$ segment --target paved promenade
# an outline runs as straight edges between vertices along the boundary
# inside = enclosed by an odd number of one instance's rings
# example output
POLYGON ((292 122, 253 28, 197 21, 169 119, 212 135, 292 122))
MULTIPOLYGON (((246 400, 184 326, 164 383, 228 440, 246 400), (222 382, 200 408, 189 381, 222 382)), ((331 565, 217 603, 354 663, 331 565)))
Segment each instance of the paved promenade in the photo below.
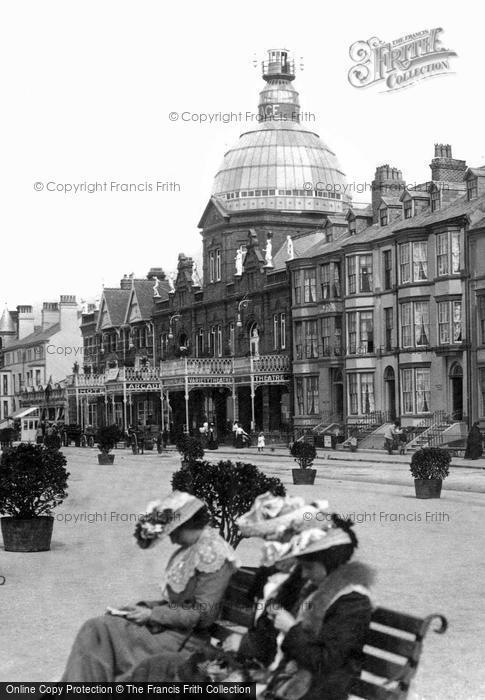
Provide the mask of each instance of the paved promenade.
MULTIPOLYGON (((230 448, 206 453, 206 459, 238 459, 259 464, 267 474, 280 476, 291 494, 327 498, 333 510, 353 518, 360 541, 359 557, 376 568, 377 578, 374 591, 375 603, 419 614, 443 612, 451 624, 446 636, 428 634, 412 700, 479 700, 485 697, 485 675, 480 640, 485 639, 485 621, 483 613, 483 553, 485 549, 485 470, 468 465, 453 466, 440 500, 416 500, 409 470, 409 457, 395 456, 390 464, 382 453, 376 461, 361 461, 363 454, 330 453, 333 458, 318 459, 316 485, 296 488, 291 481, 291 468, 295 466, 285 450, 259 455, 251 448, 238 454, 230 448)), ((97 450, 65 448, 71 474, 68 500, 57 510, 51 552, 30 554, 8 553, 0 549, 0 572, 7 580, 0 590, 2 634, 0 638, 0 679, 10 681, 56 681, 60 677, 73 637, 84 619, 103 613, 107 605, 121 605, 158 596, 158 582, 171 550, 169 542, 148 550, 139 550, 132 535, 136 518, 147 502, 170 491, 171 474, 181 465, 177 453, 133 455, 128 451, 117 451, 114 466, 97 466, 97 450)), ((259 540, 244 540, 238 550, 243 564, 259 564, 259 540)))

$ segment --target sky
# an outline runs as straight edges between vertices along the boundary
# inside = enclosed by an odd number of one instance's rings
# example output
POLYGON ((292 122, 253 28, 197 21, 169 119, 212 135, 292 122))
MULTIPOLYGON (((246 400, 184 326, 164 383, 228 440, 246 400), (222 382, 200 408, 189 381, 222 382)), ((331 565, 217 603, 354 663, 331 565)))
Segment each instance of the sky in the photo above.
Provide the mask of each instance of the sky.
POLYGON ((192 115, 255 111, 263 82, 253 59, 263 60, 267 48, 289 48, 304 67, 295 80, 302 109, 316 115, 310 126, 336 154, 349 183, 370 183, 377 165, 388 163, 401 169, 408 183, 427 181, 435 143, 452 143, 454 156, 475 167, 485 163, 485 149, 481 99, 483 84, 481 6, 460 13, 456 2, 406 2, 403 12, 384 2, 308 3, 281 2, 266 4, 252 0, 240 4, 218 1, 169 3, 153 0, 12 0, 0 10, 0 55, 3 67, 1 124, 0 307, 59 300, 59 294, 76 294, 79 300, 99 297, 103 286, 117 286, 124 273, 144 277, 151 267, 176 268, 178 252, 200 257, 199 221, 210 196, 212 181, 225 153, 247 127, 244 123, 185 121, 182 112, 192 115), (422 80, 408 88, 391 92, 379 84, 357 89, 347 79, 352 65, 350 45, 376 37, 386 42, 440 26, 442 45, 456 53, 448 75, 422 80), (123 183, 137 185, 150 191, 123 191, 123 183), (98 192, 82 191, 82 185, 100 183, 98 192), (67 193, 63 185, 79 188, 67 193))

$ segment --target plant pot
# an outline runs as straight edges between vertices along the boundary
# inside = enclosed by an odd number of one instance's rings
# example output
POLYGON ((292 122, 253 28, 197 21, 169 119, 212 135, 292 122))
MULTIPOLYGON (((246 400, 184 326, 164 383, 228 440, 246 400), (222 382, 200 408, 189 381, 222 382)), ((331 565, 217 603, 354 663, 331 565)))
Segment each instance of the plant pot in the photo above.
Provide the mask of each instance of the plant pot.
POLYGON ((293 481, 294 485, 303 485, 314 484, 315 479, 316 475, 316 469, 312 469, 308 468, 304 469, 297 469, 292 469, 293 481))
POLYGON ((415 487, 416 497, 422 499, 436 498, 440 498, 440 496, 442 485, 442 479, 414 479, 415 487))
POLYGON ((3 538, 5 551, 16 552, 31 552, 48 551, 50 547, 54 520, 53 516, 40 516, 32 518, 25 519, 9 517, 1 517, 1 527, 3 538))
POLYGON ((113 464, 114 462, 115 455, 106 453, 101 453, 99 454, 98 455, 98 464, 101 465, 106 465, 113 464))

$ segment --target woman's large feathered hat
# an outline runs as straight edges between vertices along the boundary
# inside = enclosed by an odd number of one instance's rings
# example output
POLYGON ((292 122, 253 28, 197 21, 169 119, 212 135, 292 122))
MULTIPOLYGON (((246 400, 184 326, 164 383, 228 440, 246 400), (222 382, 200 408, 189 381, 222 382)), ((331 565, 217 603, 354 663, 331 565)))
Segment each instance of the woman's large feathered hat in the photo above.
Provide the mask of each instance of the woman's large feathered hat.
POLYGON ((145 514, 141 515, 135 529, 134 535, 140 547, 147 548, 155 541, 168 535, 188 521, 196 513, 205 506, 204 502, 189 493, 175 490, 163 500, 151 501, 147 506, 145 514))

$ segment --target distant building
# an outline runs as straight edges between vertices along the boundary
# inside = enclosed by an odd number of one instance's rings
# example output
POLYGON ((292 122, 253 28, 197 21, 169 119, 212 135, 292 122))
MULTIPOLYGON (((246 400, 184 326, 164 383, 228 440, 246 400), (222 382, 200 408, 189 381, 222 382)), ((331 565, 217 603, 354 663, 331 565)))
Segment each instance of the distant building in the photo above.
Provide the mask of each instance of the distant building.
POLYGON ((64 420, 66 416, 66 393, 64 388, 66 377, 72 374, 75 363, 81 366, 83 350, 81 333, 79 327, 80 313, 75 296, 62 295, 59 302, 44 302, 41 314, 41 325, 36 327, 33 307, 29 305, 18 306, 16 314, 16 328, 12 334, 12 326, 5 312, 2 318, 2 336, 4 340, 2 354, 1 383, 9 392, 7 399, 1 398, 5 403, 3 407, 3 418, 25 417, 31 413, 44 420, 64 420))

